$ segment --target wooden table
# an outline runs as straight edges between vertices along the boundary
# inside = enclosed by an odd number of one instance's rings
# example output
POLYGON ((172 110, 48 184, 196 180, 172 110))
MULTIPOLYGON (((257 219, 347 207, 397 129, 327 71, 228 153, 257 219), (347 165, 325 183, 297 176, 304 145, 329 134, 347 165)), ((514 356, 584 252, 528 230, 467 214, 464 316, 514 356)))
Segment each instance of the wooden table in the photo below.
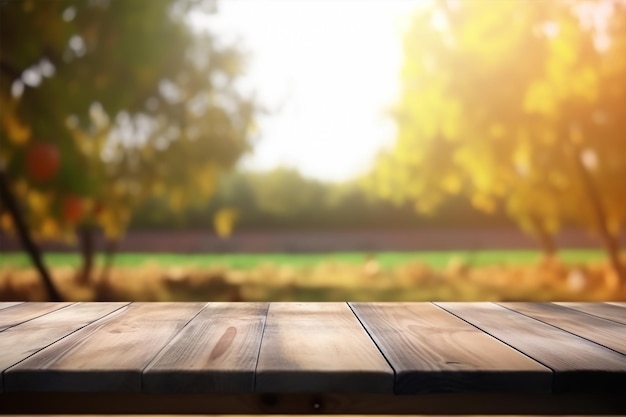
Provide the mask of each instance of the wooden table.
POLYGON ((583 414, 626 414, 626 303, 131 303, 0 303, 0 413, 289 413, 430 414, 535 414, 558 413, 583 414))

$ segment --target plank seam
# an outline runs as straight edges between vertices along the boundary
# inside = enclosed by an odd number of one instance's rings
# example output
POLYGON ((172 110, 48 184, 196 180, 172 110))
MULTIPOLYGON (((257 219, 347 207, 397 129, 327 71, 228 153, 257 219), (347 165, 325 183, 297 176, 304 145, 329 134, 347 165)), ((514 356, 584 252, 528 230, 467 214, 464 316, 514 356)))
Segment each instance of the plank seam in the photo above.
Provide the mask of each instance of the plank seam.
POLYGON ((380 346, 376 342, 371 333, 370 333, 365 325, 357 314, 352 307, 351 302, 345 302, 359 323, 381 355, 385 360, 393 373, 393 390, 395 394, 396 387, 397 373, 395 369, 392 365, 390 361, 384 353, 380 346))
POLYGON ((602 344, 599 342, 592 340, 580 335, 559 327, 550 323, 518 311, 498 303, 493 303, 508 310, 529 318, 557 329, 565 332, 581 339, 588 341, 604 348, 608 349, 621 355, 626 356, 625 354, 602 344))
POLYGON ((185 323, 181 328, 168 338, 166 342, 162 346, 153 356, 140 371, 140 392, 144 392, 144 382, 145 372, 148 367, 152 364, 169 345, 200 313, 206 309, 211 302, 206 302, 204 306, 185 323))
MULTIPOLYGON (((2 386, 5 387, 6 385, 5 377, 5 373, 12 368, 16 366, 38 353, 44 350, 79 331, 86 327, 103 319, 125 307, 131 303, 127 303, 122 305, 116 309, 96 319, 89 322, 54 341, 29 355, 8 367, 2 370, 2 386)), ((72 306, 79 305, 82 303, 74 303, 66 307, 67 308, 72 306)), ((62 310, 62 309, 55 310, 51 313, 62 310)))
POLYGON ((11 308, 16 307, 24 303, 25 302, 21 301, 19 302, 15 302, 17 303, 9 306, 4 307, 0 307, 0 310, 5 310, 11 308))
POLYGON ((435 302, 430 303, 446 312, 460 319, 484 333, 506 345, 525 356, 534 361, 538 363, 551 371, 552 375, 551 382, 552 392, 555 392, 555 376, 556 372, 551 367, 539 360, 529 355, 512 345, 488 332, 477 325, 450 311, 435 302))
POLYGON ((266 326, 268 319, 269 313, 272 303, 267 303, 267 307, 261 331, 261 339, 259 343, 259 347, 257 352, 255 366, 253 374, 253 378, 252 385, 253 392, 257 392, 256 381, 257 383, 257 372, 260 358, 260 354, 262 345, 265 338, 265 332, 266 326))
MULTIPOLYGON (((46 315, 72 306, 76 304, 78 304, 74 302, 60 308, 46 312, 37 316, 36 316, 24 321, 10 325, 0 331, 0 333, 1 333, 9 329, 28 322, 40 317, 42 317, 46 315)), ((22 304, 19 304, 8 308, 12 308, 17 307, 22 304)))
POLYGON ((619 325, 626 326, 626 324, 606 317, 600 316, 596 314, 590 313, 586 311, 581 310, 575 307, 558 304, 554 303, 549 303, 555 306, 561 307, 561 308, 573 310, 580 313, 583 313, 592 317, 599 318, 601 319, 610 321, 619 325))

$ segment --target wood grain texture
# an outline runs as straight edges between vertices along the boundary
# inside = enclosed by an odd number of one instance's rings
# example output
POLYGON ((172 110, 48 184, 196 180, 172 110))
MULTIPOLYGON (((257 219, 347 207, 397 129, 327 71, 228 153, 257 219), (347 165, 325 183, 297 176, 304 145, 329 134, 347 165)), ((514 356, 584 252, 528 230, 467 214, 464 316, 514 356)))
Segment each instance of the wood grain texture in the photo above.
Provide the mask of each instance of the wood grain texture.
POLYGON ((21 362, 4 373, 4 391, 106 392, 117 391, 137 392, 141 390, 141 372, 160 350, 204 307, 205 303, 133 303, 114 312, 100 320, 87 326, 21 362))
POLYGON ((395 392, 401 394, 452 392, 551 392, 552 372, 547 368, 451 314, 430 303, 351 303, 352 308, 395 371, 395 392))
POLYGON ((143 376, 143 390, 149 392, 251 392, 254 387, 254 374, 269 303, 210 303, 179 333, 145 370, 143 376))
POLYGON ((30 302, 28 303, 22 303, 0 310, 0 332, 4 331, 7 329, 35 318, 59 309, 67 307, 73 303, 45 302, 30 302))
POLYGON ((255 390, 261 392, 393 392, 393 372, 346 303, 271 303, 268 314, 257 367, 255 390))
POLYGON ((0 310, 3 309, 15 306, 16 305, 24 303, 22 302, 0 302, 0 310))
MULTIPOLYGON (((562 329, 566 326, 584 326, 595 334, 626 326, 557 304, 542 304, 442 303, 432 304, 410 303, 353 303, 354 313, 346 303, 272 303, 266 313, 267 303, 136 303, 131 305, 84 303, 74 304, 24 303, 0 310, 0 319, 11 310, 20 309, 23 315, 12 313, 4 320, 10 327, 0 334, 0 366, 5 359, 8 364, 3 374, 4 393, 0 393, 0 414, 6 396, 17 394, 71 393, 132 394, 146 389, 141 395, 198 396, 194 398, 218 398, 221 393, 237 398, 251 394, 252 380, 263 411, 297 410, 315 412, 357 409, 334 407, 331 398, 368 399, 373 392, 387 393, 389 399, 411 396, 393 397, 394 374, 388 360, 398 372, 397 393, 421 393, 413 398, 462 394, 471 399, 501 399, 511 392, 562 399, 564 395, 604 395, 621 399, 626 385, 626 356, 562 329), (553 390, 561 395, 532 392, 545 390, 547 370, 534 363, 533 359, 553 371, 553 390), (278 405, 298 397, 313 409, 278 405), (363 322, 375 340, 375 344, 359 320, 363 322), (23 308, 30 304, 44 309, 23 308), (542 319, 528 317, 531 313, 542 319)), ((623 336, 611 330, 603 336, 606 343, 623 343, 623 336)), ((395 410, 391 405, 381 404, 380 410, 395 410)), ((374 410, 360 404, 358 412, 374 410)))
POLYGON ((623 392, 623 388, 626 384, 626 356, 557 328, 497 305, 488 303, 460 303, 438 302, 436 304, 467 321, 548 367, 554 371, 553 388, 554 392, 623 392))
MULTIPOLYGON (((51 344, 90 323, 95 321, 127 304, 128 303, 78 303, 66 308, 60 309, 8 329, 0 334, 0 373, 51 344)), ((0 393, 2 390, 2 383, 0 379, 0 393)))
POLYGON ((599 317, 618 322, 622 324, 626 324, 626 308, 617 305, 606 303, 582 302, 558 302, 553 304, 559 305, 580 311, 599 317))
POLYGON ((579 336, 607 347, 626 355, 626 326, 619 323, 594 316, 562 306, 549 303, 498 303, 506 307, 579 336))

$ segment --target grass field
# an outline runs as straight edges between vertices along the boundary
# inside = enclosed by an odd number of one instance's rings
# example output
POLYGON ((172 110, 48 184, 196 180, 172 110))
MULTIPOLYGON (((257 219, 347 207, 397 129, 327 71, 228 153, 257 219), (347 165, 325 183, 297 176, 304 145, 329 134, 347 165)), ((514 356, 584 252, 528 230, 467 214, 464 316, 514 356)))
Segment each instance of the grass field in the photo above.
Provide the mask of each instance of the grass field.
MULTIPOLYGON (((87 284, 80 282, 80 256, 70 253, 48 253, 45 258, 51 274, 67 300, 154 301, 424 301, 434 300, 457 301, 488 301, 492 300, 543 301, 563 300, 576 301, 621 300, 626 298, 626 293, 619 288, 618 279, 600 250, 562 250, 557 259, 546 259, 537 251, 502 250, 493 251, 384 252, 380 253, 349 252, 320 254, 233 254, 120 253, 116 255, 113 268, 104 275, 101 257, 87 284)), ((0 253, 0 300, 46 300, 45 292, 37 275, 24 253, 0 253)))
MULTIPOLYGON (((266 264, 310 267, 323 262, 343 263, 355 265, 362 264, 368 257, 375 257, 379 265, 384 268, 397 266, 409 262, 419 262, 434 268, 445 268, 452 260, 461 261, 471 266, 510 265, 527 265, 538 261, 542 255, 537 251, 521 250, 488 250, 484 251, 448 251, 426 252, 385 252, 373 254, 358 252, 290 254, 278 253, 256 254, 184 254, 162 253, 121 253, 115 255, 114 265, 131 267, 152 264, 162 266, 191 266, 196 267, 219 266, 236 269, 250 269, 266 264)), ((601 250, 563 250, 558 253, 562 262, 573 263, 597 261, 606 258, 601 250)), ((46 263, 52 267, 67 266, 78 266, 81 261, 77 253, 50 253, 45 255, 46 263)), ((24 253, 14 252, 10 253, 0 253, 0 266, 10 266, 16 268, 30 267, 30 261, 24 253)))

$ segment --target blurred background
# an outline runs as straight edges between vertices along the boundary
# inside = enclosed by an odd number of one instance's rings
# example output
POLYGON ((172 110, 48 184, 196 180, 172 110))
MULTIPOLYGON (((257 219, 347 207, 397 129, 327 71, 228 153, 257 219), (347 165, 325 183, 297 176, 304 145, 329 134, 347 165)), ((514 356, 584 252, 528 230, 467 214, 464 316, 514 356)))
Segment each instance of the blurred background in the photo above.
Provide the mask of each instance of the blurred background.
POLYGON ((626 264, 622 250, 626 217, 626 0, 394 0, 287 1, 283 0, 0 0, 0 300, 246 300, 368 301, 475 300, 626 300, 626 264))

